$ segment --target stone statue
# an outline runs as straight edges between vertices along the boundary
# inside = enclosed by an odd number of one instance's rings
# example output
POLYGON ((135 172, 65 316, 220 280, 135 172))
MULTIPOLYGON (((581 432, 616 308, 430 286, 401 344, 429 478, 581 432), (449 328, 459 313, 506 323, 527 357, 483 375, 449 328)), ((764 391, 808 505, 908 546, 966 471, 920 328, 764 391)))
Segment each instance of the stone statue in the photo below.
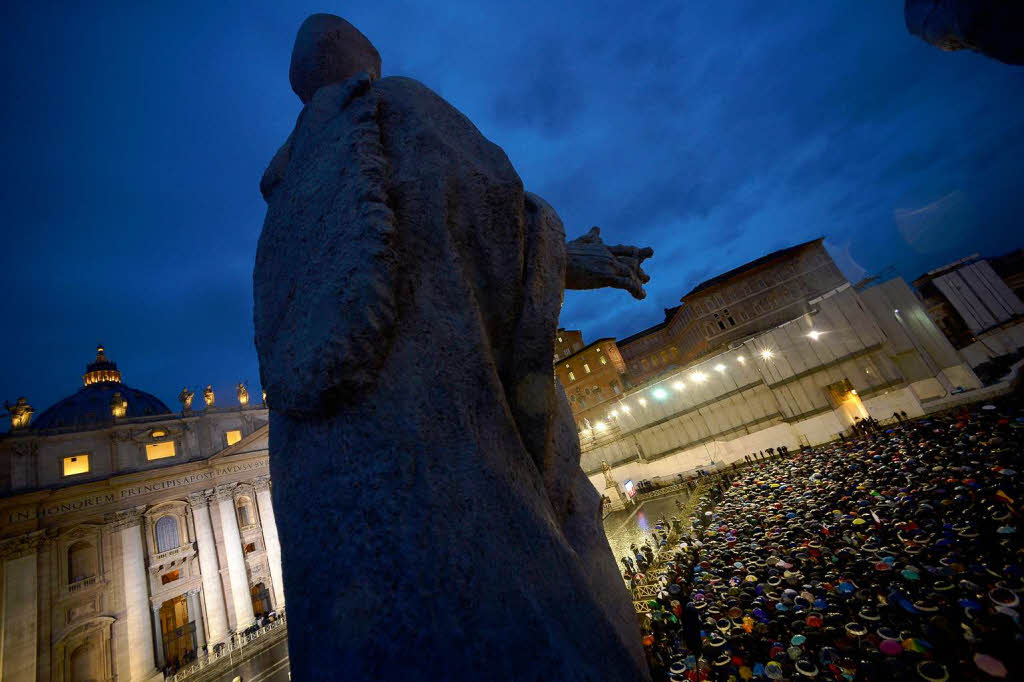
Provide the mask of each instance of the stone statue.
POLYGON ((182 390, 178 397, 179 402, 182 404, 183 411, 186 412, 191 410, 192 401, 195 394, 186 385, 182 390))
POLYGON ((115 392, 109 402, 113 418, 121 418, 126 415, 128 404, 120 392, 115 392))
POLYGON ((245 406, 249 401, 249 397, 246 385, 242 382, 239 382, 236 386, 236 392, 238 401, 240 405, 245 406))
POLYGON ((28 403, 26 397, 19 397, 13 406, 8 401, 4 400, 4 407, 10 416, 11 420, 11 431, 26 428, 29 424, 34 410, 28 403))
POLYGON ((1024 4, 1017 0, 905 0, 904 13, 906 25, 910 33, 941 49, 949 51, 968 49, 981 53, 1008 64, 1024 65, 1024 4))
POLYGON ((611 476, 612 468, 606 460, 602 460, 601 466, 605 481, 606 488, 614 487, 614 482, 611 476))
POLYGON ((207 385, 203 392, 204 400, 206 407, 215 407, 215 394, 212 388, 212 385, 207 385))
POLYGON ((270 412, 271 471, 289 613, 289 650, 294 679, 595 680, 632 682, 649 678, 633 608, 601 526, 599 496, 581 469, 579 443, 568 401, 552 379, 553 344, 564 290, 611 286, 644 297, 642 262, 652 250, 603 244, 596 228, 566 245, 562 222, 546 201, 526 191, 506 155, 447 102, 416 80, 381 76, 379 54, 359 31, 337 16, 310 16, 299 30, 292 56, 290 83, 305 105, 293 131, 269 165, 260 185, 268 206, 254 269, 255 339, 270 412))

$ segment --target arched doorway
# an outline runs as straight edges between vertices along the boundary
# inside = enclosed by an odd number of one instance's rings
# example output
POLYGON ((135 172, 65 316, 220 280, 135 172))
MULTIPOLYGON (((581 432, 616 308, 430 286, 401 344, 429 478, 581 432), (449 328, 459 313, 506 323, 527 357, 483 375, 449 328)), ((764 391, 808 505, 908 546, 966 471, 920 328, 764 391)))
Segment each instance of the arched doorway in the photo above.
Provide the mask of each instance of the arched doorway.
POLYGON ((271 610, 270 595, 265 583, 261 582, 251 587, 251 595, 254 614, 257 618, 268 614, 271 610))
POLYGON ((94 682, 97 678, 95 674, 95 658, 96 650, 90 643, 84 643, 73 650, 70 656, 69 665, 69 678, 71 682, 94 682))
POLYGON ((178 667, 194 659, 197 646, 196 642, 195 623, 190 621, 187 604, 186 595, 181 595, 163 603, 160 610, 160 621, 163 640, 163 650, 166 663, 174 667, 178 667))

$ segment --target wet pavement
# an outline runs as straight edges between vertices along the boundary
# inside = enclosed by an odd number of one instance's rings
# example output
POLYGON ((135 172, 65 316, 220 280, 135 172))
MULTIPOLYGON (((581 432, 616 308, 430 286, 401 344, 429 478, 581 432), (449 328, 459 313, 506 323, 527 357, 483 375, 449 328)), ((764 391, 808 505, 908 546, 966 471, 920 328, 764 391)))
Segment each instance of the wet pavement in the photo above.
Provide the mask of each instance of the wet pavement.
POLYGON ((216 682, 231 682, 239 677, 239 682, 287 682, 290 678, 290 670, 286 637, 273 646, 235 665, 231 670, 216 678, 216 682))
POLYGON ((651 534, 658 519, 663 518, 667 521, 673 516, 680 516, 676 504, 685 505, 689 494, 682 493, 644 502, 638 508, 634 507, 623 512, 611 513, 604 521, 605 531, 614 555, 617 561, 629 553, 630 544, 641 545, 645 539, 652 539, 651 534))

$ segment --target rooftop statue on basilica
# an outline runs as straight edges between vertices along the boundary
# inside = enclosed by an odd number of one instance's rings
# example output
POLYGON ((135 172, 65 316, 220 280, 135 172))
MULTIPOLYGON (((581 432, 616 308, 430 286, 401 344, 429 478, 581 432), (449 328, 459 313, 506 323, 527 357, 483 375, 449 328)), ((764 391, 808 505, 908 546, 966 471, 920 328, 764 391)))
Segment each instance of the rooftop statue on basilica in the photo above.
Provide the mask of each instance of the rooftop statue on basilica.
POLYGON ((271 464, 291 616, 290 655, 295 679, 642 680, 648 676, 631 603, 600 525, 600 498, 581 470, 578 438, 567 400, 551 379, 553 344, 564 289, 621 288, 641 299, 647 277, 640 268, 651 249, 604 245, 596 228, 567 244, 559 216, 542 198, 527 192, 504 152, 447 102, 415 79, 381 76, 380 56, 363 34, 339 17, 321 14, 308 17, 297 35, 290 72, 292 86, 304 104, 294 130, 271 162, 260 185, 268 206, 254 270, 256 343, 271 416, 271 464), (369 518, 390 519, 386 535, 369 518))

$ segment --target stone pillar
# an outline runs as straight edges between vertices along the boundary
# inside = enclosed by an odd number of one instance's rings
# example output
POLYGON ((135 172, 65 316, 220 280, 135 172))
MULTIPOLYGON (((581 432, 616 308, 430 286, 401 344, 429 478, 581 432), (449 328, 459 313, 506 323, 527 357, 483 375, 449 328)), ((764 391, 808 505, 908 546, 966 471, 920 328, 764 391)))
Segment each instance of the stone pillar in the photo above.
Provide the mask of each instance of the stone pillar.
POLYGON ((187 593, 187 597, 188 609, 190 616, 196 624, 196 642, 197 648, 201 651, 204 644, 206 643, 205 632, 198 590, 192 590, 187 593))
POLYGON ((159 669, 163 668, 165 664, 165 657, 163 647, 163 637, 160 616, 161 605, 152 606, 152 619, 154 635, 156 664, 159 669))
MULTIPOLYGON (((211 645, 219 643, 228 638, 228 622, 214 535, 211 521, 210 498, 213 491, 208 490, 189 495, 188 500, 192 510, 206 609, 207 623, 208 627, 207 632, 211 645)), ((197 610, 197 620, 201 621, 201 610, 197 610)))
POLYGON ((141 520, 144 507, 139 507, 109 514, 106 519, 109 530, 119 536, 120 540, 125 602, 125 615, 130 677, 131 681, 148 679, 156 673, 149 592, 141 525, 141 520))
POLYGON ((257 504, 264 540, 275 600, 276 610, 283 610, 285 603, 285 595, 281 565, 281 551, 271 497, 269 477, 259 477, 252 482, 256 491, 257 504))
POLYGON ((16 682, 35 682, 37 675, 37 630, 38 626, 37 589, 37 551, 43 536, 42 530, 0 542, 0 561, 3 565, 2 602, 3 607, 0 634, 2 638, 2 649, 0 653, 0 680, 16 682))
POLYGON ((238 527, 234 499, 235 483, 216 487, 216 495, 224 539, 236 626, 236 632, 240 632, 253 624, 255 620, 249 588, 247 573, 241 545, 241 538, 238 527))

